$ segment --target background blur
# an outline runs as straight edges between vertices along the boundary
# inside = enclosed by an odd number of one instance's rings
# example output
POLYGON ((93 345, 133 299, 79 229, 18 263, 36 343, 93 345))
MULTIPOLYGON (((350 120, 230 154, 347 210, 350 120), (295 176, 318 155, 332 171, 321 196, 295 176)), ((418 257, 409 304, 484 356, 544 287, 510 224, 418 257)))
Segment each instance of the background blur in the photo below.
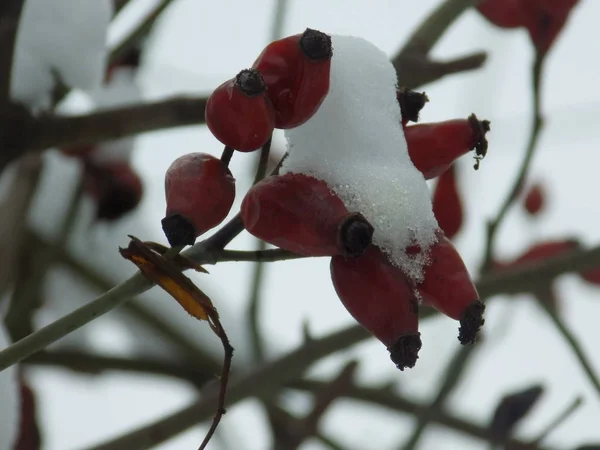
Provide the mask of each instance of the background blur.
MULTIPOLYGON (((278 1, 219 1, 175 0, 163 13, 146 42, 136 80, 145 102, 177 95, 204 95, 251 63, 270 40, 314 28, 330 33, 358 35, 393 55, 439 1, 289 0, 283 3, 281 29, 273 31, 278 1)), ((518 205, 511 209, 497 237, 497 258, 513 259, 536 241, 576 237, 589 247, 600 243, 600 206, 597 201, 600 133, 596 120, 600 119, 600 40, 597 32, 600 2, 584 0, 576 7, 548 57, 543 78, 542 108, 546 121, 526 186, 539 181, 545 190, 547 209, 533 219, 518 205)), ((473 112, 492 123, 489 154, 478 171, 472 170, 473 159, 467 156, 458 162, 459 185, 464 203, 465 222, 455 242, 475 279, 483 256, 486 220, 493 216, 509 190, 522 159, 530 127, 532 46, 525 31, 496 29, 474 10, 465 12, 432 51, 435 58, 446 59, 483 49, 489 57, 481 69, 446 77, 423 87, 430 99, 421 114, 421 123, 466 117, 473 112)), ((522 440, 533 439, 577 397, 585 399, 581 407, 539 444, 545 448, 573 449, 586 443, 600 443, 600 399, 564 340, 531 295, 496 297, 487 307, 483 342, 476 347, 465 371, 443 408, 447 413, 485 428, 502 396, 540 384, 546 389, 530 414, 518 426, 514 435, 522 440)), ((173 377, 109 371, 94 373, 71 371, 52 365, 26 365, 24 375, 37 398, 37 412, 44 450, 84 449, 182 408, 196 398, 196 388, 173 377)), ((133 274, 136 268, 118 254, 117 246, 126 246, 128 233, 145 240, 165 242, 160 225, 165 209, 163 179, 166 168, 178 155, 198 151, 220 156, 222 147, 203 126, 188 126, 138 136, 132 162, 144 180, 143 202, 134 212, 114 223, 94 223, 94 203, 85 197, 68 242, 68 253, 86 262, 111 286, 133 274)), ((315 339, 355 323, 335 295, 329 276, 328 257, 264 264, 259 318, 268 360, 274 360, 302 345, 305 325, 315 339)), ((439 315, 421 322, 423 345, 416 367, 401 373, 395 368, 385 348, 373 338, 314 363, 306 377, 326 380, 337 374, 345 362, 359 360, 355 384, 376 388, 393 382, 392 393, 424 406, 434 398, 459 347, 456 322, 439 315)), ((347 398, 335 400, 320 422, 319 431, 347 449, 401 449, 417 422, 414 415, 347 398)), ((123 307, 95 321, 51 347, 124 357, 195 362, 123 307)), ((235 350, 233 369, 239 374, 256 367, 249 344, 248 307, 255 269, 252 263, 224 263, 207 267, 211 275, 190 275, 216 304, 235 350)), ((53 150, 45 153, 43 176, 27 223, 48 240, 55 237, 78 180, 79 164, 53 150)), ((560 316, 581 344, 596 372, 600 374, 600 288, 567 274, 556 281, 560 316)), ((251 397, 230 407, 208 449, 269 449, 274 444, 266 412, 260 401, 251 397)), ((46 277, 42 308, 36 313, 36 324, 47 324, 103 292, 63 264, 56 263, 46 277)), ((205 324, 194 320, 156 287, 135 301, 221 361, 221 345, 205 324)), ((491 445, 482 440, 432 422, 417 445, 419 449, 482 449, 491 445)), ((109 43, 117 42, 159 2, 150 0, 132 0, 110 28, 109 43)), ((236 153, 230 166, 237 181, 236 211, 253 178, 257 155, 236 153)), ((311 410, 314 396, 296 390, 282 389, 277 402, 299 418, 311 410)), ((207 429, 205 422, 156 447, 164 449, 196 449, 207 429)), ((70 114, 86 110, 84 94, 75 93, 62 108, 70 114)), ((244 232, 227 248, 256 249, 256 240, 244 232)), ((332 448, 312 436, 299 447, 304 450, 332 448)), ((281 155, 285 147, 282 134, 275 134, 273 147, 281 155)))

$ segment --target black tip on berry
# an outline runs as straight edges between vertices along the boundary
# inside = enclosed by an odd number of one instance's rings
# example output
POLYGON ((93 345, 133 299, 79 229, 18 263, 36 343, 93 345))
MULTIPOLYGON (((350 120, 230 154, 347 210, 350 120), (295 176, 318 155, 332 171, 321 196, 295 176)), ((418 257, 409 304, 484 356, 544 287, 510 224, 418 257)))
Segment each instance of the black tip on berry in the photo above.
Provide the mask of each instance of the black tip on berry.
POLYGON ((475 158, 476 160, 476 168, 480 167, 479 166, 479 162, 486 156, 488 149, 488 142, 486 137, 486 133, 490 131, 490 121, 486 120, 481 121, 477 118, 475 114, 471 114, 468 118, 470 124, 474 133, 475 137, 475 143, 474 147, 476 154, 475 158))
POLYGON ((169 243, 173 247, 180 247, 194 244, 196 237, 195 228, 189 220, 179 214, 175 214, 164 218, 161 222, 164 233, 169 243))
POLYGON ((374 231, 373 227, 361 213, 351 213, 346 216, 342 220, 338 228, 338 246, 346 257, 353 257, 360 256, 372 242, 372 238, 374 231))
POLYGON ((403 88, 397 90, 397 99, 399 103, 403 120, 414 122, 418 122, 420 112, 429 100, 428 96, 423 92, 421 93, 403 88))
POLYGON ((327 60, 331 58, 333 54, 332 42, 330 36, 317 30, 307 28, 302 35, 299 42, 302 51, 307 58, 314 61, 321 60, 327 60))
POLYGON ((236 75, 235 82, 238 87, 248 96, 256 96, 261 94, 266 91, 266 86, 263 78, 260 72, 256 69, 244 69, 236 75))
POLYGON ((464 311, 460 320, 459 334, 458 338, 462 345, 473 344, 476 340, 478 332, 483 325, 485 321, 483 317, 483 314, 485 310, 485 304, 478 300, 469 305, 464 311))
POLYGON ((406 335, 399 338, 392 346, 388 347, 388 351, 390 352, 390 359, 395 363, 397 368, 402 371, 406 368, 413 368, 418 358, 418 353, 421 348, 422 344, 420 337, 420 333, 415 333, 417 334, 406 335))

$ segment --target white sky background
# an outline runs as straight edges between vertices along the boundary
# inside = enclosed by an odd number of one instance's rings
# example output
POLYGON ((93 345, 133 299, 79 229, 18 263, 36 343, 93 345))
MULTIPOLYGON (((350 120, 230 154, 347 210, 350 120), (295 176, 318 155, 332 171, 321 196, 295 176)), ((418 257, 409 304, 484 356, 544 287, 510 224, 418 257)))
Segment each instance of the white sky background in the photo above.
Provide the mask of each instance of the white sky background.
MULTIPOLYGON (((600 207, 595 199, 600 129, 595 122, 600 112, 600 44, 596 36, 600 2, 582 1, 555 46, 546 67, 543 103, 547 126, 532 168, 532 179, 542 179, 548 191, 550 209, 534 222, 517 209, 511 211, 498 237, 498 254, 507 257, 517 255, 533 240, 576 235, 592 246, 600 243, 600 207)), ((526 32, 496 30, 475 13, 465 13, 436 48, 434 54, 445 59, 476 50, 487 50, 490 56, 484 70, 447 78, 425 88, 431 100, 420 117, 425 122, 469 116, 471 112, 492 121, 490 151, 479 172, 472 171, 472 159, 465 157, 460 166, 460 183, 466 199, 467 222, 456 243, 473 272, 480 261, 484 240, 484 219, 494 213, 512 182, 528 136, 530 102, 529 73, 532 56, 526 32)), ((451 400, 451 408, 464 417, 484 425, 501 395, 542 381, 548 389, 534 413, 519 427, 519 436, 534 436, 577 395, 585 395, 586 402, 579 412, 550 436, 545 445, 569 449, 586 442, 600 442, 600 401, 557 332, 533 302, 521 297, 495 301, 488 306, 486 332, 489 338, 451 400)), ((217 1, 177 0, 160 21, 146 54, 139 81, 147 99, 156 99, 175 94, 207 92, 252 63, 269 39, 274 1, 217 1)), ((46 450, 75 450, 100 441, 182 407, 193 399, 193 390, 172 380, 119 375, 87 376, 46 369, 30 370, 30 379, 37 392, 46 450)), ((164 213, 163 175, 170 162, 181 154, 199 150, 219 156, 222 148, 205 127, 189 127, 146 135, 139 139, 134 162, 143 174, 147 193, 137 213, 116 226, 95 228, 87 237, 80 233, 74 237, 73 248, 79 255, 92 254, 111 276, 121 279, 135 270, 119 258, 116 247, 127 243, 126 235, 164 242, 159 222, 164 213)), ((273 358, 297 347, 302 341, 301 323, 307 319, 315 336, 321 336, 353 323, 331 287, 327 258, 280 263, 268 265, 261 319, 273 358)), ((363 36, 391 54, 437 2, 433 0, 367 2, 354 0, 291 0, 283 35, 298 33, 308 26, 328 32, 363 36)), ((441 317, 422 324, 423 348, 416 368, 403 372, 396 371, 384 347, 373 339, 315 367, 314 373, 329 374, 343 358, 361 357, 360 380, 366 382, 397 380, 399 388, 412 398, 425 400, 434 393, 447 362, 458 347, 456 322, 441 317)), ((396 449, 409 432, 412 421, 402 415, 341 401, 326 416, 323 429, 353 449, 396 449)), ((230 263, 209 268, 212 275, 197 278, 224 314, 224 323, 236 348, 237 363, 248 363, 245 325, 250 264, 230 263)), ((566 276, 558 283, 564 315, 600 374, 597 321, 600 314, 600 290, 566 276)), ((221 424, 219 434, 228 440, 224 448, 250 450, 268 448, 267 428, 254 400, 233 406, 221 424)), ((72 186, 65 182, 76 173, 74 166, 55 155, 50 155, 44 192, 39 198, 33 220, 51 234, 59 221, 56 199, 63 201, 72 186)), ((101 351, 124 354, 139 350, 132 345, 130 330, 110 314, 74 337, 80 344, 85 338, 101 351)), ((97 295, 57 271, 48 286, 47 322, 97 295)), ((479 443, 433 426, 421 441, 420 449, 483 449, 479 443)), ((204 324, 195 323, 173 302, 154 306, 169 313, 201 341, 213 339, 204 324)), ((254 155, 234 154, 232 170, 238 180, 237 207, 250 181, 254 155)), ((193 449, 198 445, 206 429, 197 428, 162 445, 160 449, 193 449)), ((246 234, 235 240, 230 248, 252 248, 253 241, 246 234)), ((295 410, 302 412, 310 406, 301 395, 290 400, 295 410)), ((303 446, 303 450, 324 448, 313 440, 303 446)), ((88 229, 90 207, 80 229, 88 229)), ((157 290, 146 297, 166 299, 157 290)), ((137 2, 147 8, 155 3, 149 0, 137 2)), ((149 342, 148 353, 161 344, 149 342)), ((220 448, 217 438, 208 448, 220 448)))

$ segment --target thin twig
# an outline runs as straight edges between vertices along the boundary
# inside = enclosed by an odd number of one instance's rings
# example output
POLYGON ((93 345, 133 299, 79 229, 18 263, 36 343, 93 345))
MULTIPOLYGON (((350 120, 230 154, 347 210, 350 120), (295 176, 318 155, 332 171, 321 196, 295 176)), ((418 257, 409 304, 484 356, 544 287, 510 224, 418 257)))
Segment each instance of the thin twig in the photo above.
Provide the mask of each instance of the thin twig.
POLYGON ((25 224, 30 207, 33 202, 43 167, 43 161, 39 155, 27 154, 18 162, 14 178, 0 207, 3 219, 0 223, 0 233, 2 256, 0 263, 0 294, 4 293, 14 281, 19 263, 19 259, 25 239, 25 224))
POLYGON ((586 355, 574 334, 569 329, 557 313, 558 312, 552 310, 547 303, 538 299, 537 302, 547 314, 552 321, 555 327, 569 346, 576 357, 583 371, 594 388, 598 396, 600 397, 600 380, 596 374, 595 370, 586 355))
POLYGON ((532 68, 532 121, 529 139, 526 149, 524 158, 516 178, 512 185, 508 194, 502 203, 494 219, 489 221, 487 227, 487 237, 482 271, 490 270, 493 258, 494 245, 497 233, 509 209, 516 199, 526 180, 529 170, 537 145, 540 133, 543 126, 543 119, 541 109, 541 76, 543 68, 544 59, 544 55, 537 55, 532 68))
MULTIPOLYGON (((34 333, 0 352, 0 371, 39 351, 103 314, 124 303, 132 297, 141 294, 153 285, 140 275, 136 274, 93 301, 34 333)), ((498 294, 513 294, 533 291, 540 283, 547 284, 550 279, 565 273, 585 271, 600 267, 600 246, 588 250, 571 252, 558 257, 484 276, 476 285, 482 300, 498 294)), ((195 245, 183 254, 202 264, 204 251, 211 251, 211 248, 221 248, 228 243, 243 230, 243 223, 238 215, 211 237, 195 245)), ((423 309, 421 316, 428 317, 437 314, 431 309, 423 309)), ((368 336, 366 332, 356 331, 364 338, 368 336)))
POLYGON ((276 0, 276 4, 274 9, 274 13, 273 20, 271 25, 270 40, 274 41, 281 38, 288 7, 289 1, 287 0, 276 0))
MULTIPOLYGON (((393 412, 402 412, 416 416, 421 415, 429 407, 403 397, 399 394, 389 389, 374 388, 357 386, 353 386, 342 394, 343 397, 362 401, 388 408, 393 412)), ((436 410, 432 416, 431 421, 483 441, 490 442, 503 443, 512 450, 541 450, 541 447, 514 439, 499 441, 497 436, 492 435, 486 426, 482 426, 453 416, 443 410, 436 410)), ((289 388, 313 392, 326 385, 326 381, 300 380, 286 384, 289 388)))
POLYGON ((569 418, 575 412, 583 405, 584 401, 583 397, 580 396, 575 398, 567 407, 564 411, 551 422, 544 429, 537 437, 531 441, 533 445, 538 445, 548 437, 552 432, 569 418))
POLYGON ((436 412, 443 409, 445 401, 454 390, 461 379, 465 369, 470 361, 474 351, 477 347, 473 345, 461 346, 452 359, 444 374, 442 383, 434 399, 427 408, 423 409, 417 417, 417 422, 407 442, 401 447, 405 450, 412 450, 416 448, 421 437, 427 426, 436 412))
POLYGON ((229 166, 230 162, 235 150, 232 148, 228 146, 224 146, 224 150, 223 150, 221 158, 220 158, 222 163, 226 166, 229 166))
MULTIPOLYGON (((261 294, 264 276, 265 268, 262 261, 257 261, 252 275, 252 281, 249 293, 249 310, 248 312, 251 347, 253 351, 253 356, 256 362, 262 362, 264 359, 264 342, 261 335, 261 329, 259 323, 259 315, 261 299, 261 294)), ((261 181, 265 176, 269 160, 272 137, 262 146, 256 169, 253 185, 261 181)), ((258 240, 256 252, 264 252, 266 249, 266 244, 263 240, 258 240)))

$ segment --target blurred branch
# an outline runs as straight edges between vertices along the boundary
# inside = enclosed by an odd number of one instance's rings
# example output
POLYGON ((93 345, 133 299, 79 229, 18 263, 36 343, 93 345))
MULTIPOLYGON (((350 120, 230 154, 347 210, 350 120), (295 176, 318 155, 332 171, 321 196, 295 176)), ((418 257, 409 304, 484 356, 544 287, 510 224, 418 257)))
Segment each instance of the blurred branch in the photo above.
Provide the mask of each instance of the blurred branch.
POLYGON ((486 271, 490 270, 493 258, 494 245, 498 229, 505 218, 510 207, 516 199, 526 180, 532 159, 536 149, 540 132, 543 126, 543 119, 541 111, 541 76, 543 68, 544 59, 544 55, 537 55, 532 68, 532 120, 530 136, 526 149, 524 158, 516 178, 508 194, 501 205, 496 217, 488 222, 486 245, 482 270, 486 271))
POLYGON ((110 62, 111 63, 117 60, 133 46, 137 44, 144 36, 148 34, 165 9, 171 4, 173 0, 162 0, 135 29, 132 33, 128 36, 111 51, 110 62))
MULTIPOLYGON (((367 402, 388 408, 395 412, 404 412, 411 415, 418 416, 423 414, 429 406, 420 404, 402 397, 391 389, 387 389, 353 386, 342 394, 346 398, 367 402)), ((483 441, 501 443, 496 437, 492 435, 486 427, 475 424, 453 416, 442 410, 432 411, 431 421, 483 441)), ((286 384, 289 388, 312 392, 326 386, 326 382, 307 380, 301 380, 286 384)), ((514 439, 507 441, 502 441, 512 450, 541 450, 541 447, 514 439)))
POLYGON ((317 432, 314 437, 323 443, 323 444, 327 446, 332 450, 347 450, 343 445, 339 443, 331 437, 326 435, 321 432, 317 432))
POLYGON ((38 151, 53 147, 68 147, 91 144, 109 140, 114 140, 141 133, 179 126, 184 126, 204 123, 206 98, 176 97, 176 98, 100 111, 82 115, 62 116, 51 114, 42 115, 38 117, 18 115, 6 115, 5 120, 4 140, 11 145, 4 149, 0 159, 0 168, 4 166, 27 150, 38 151))
POLYGON ((441 78, 446 75, 477 69, 482 66, 486 59, 486 55, 483 51, 445 62, 432 61, 429 57, 430 51, 446 32, 451 25, 468 9, 478 4, 482 0, 445 0, 434 10, 428 16, 413 33, 399 52, 391 59, 398 75, 398 85, 410 88, 415 88, 441 78))
POLYGON ((220 371, 219 364, 196 358, 192 360, 186 358, 185 362, 168 362, 154 359, 136 358, 91 354, 79 351, 65 350, 57 350, 55 351, 44 351, 25 359, 22 363, 30 365, 61 367, 84 373, 99 374, 105 371, 116 371, 152 375, 158 375, 171 377, 186 381, 199 388, 203 386, 206 382, 214 378, 214 374, 220 371))
MULTIPOLYGON (((248 299, 249 309, 248 314, 251 346, 255 362, 262 362, 264 359, 264 341, 261 334, 259 315, 265 268, 262 261, 257 261, 253 268, 252 281, 249 292, 249 301, 248 299)), ((253 184, 260 182, 265 176, 269 160, 272 137, 263 146, 261 150, 258 162, 257 162, 253 184)), ((266 251, 266 243, 261 240, 257 240, 257 253, 266 251)))
POLYGON ((566 325, 556 312, 551 309, 548 303, 538 298, 537 302, 546 313, 553 323, 555 327, 560 333, 576 357, 583 371, 599 396, 600 396, 600 380, 596 374, 595 371, 574 334, 570 331, 566 325))
POLYGON ((273 19, 271 27, 270 38, 270 42, 281 38, 284 26, 285 17, 288 9, 289 4, 289 0, 276 0, 273 19))
POLYGON ((3 218, 0 222, 0 245, 2 256, 0 260, 0 294, 5 293, 15 279, 24 242, 26 238, 25 232, 29 209, 34 199, 36 190, 42 173, 43 161, 39 155, 27 154, 18 162, 12 182, 0 206, 0 210, 3 218))
POLYGON ((547 438, 554 430, 568 419, 575 412, 582 406, 584 402, 583 397, 576 397, 567 407, 563 412, 550 423, 546 427, 538 436, 538 437, 531 441, 533 445, 537 445, 547 438))
MULTIPOLYGON (((76 222, 77 216, 83 195, 83 185, 79 180, 66 212, 55 245, 42 252, 31 245, 27 246, 28 250, 24 256, 29 260, 30 264, 28 272, 22 276, 13 291, 9 309, 5 318, 7 325, 10 329, 13 340, 18 340, 33 332, 33 313, 40 306, 41 294, 47 272, 56 260, 59 249, 65 249, 76 222)), ((24 228, 26 222, 22 222, 20 227, 24 228)))
POLYGON ((295 419, 283 411, 283 417, 275 414, 275 418, 284 421, 283 428, 287 433, 284 439, 277 440, 273 450, 295 450, 309 438, 317 435, 320 421, 331 405, 334 401, 342 396, 354 383, 354 377, 358 364, 356 361, 350 361, 342 368, 336 377, 324 384, 321 388, 314 391, 314 405, 311 411, 302 419, 295 419))
MULTIPOLYGON (((0 371, 41 350, 64 336, 124 303, 132 297, 140 294, 153 287, 150 282, 138 273, 94 300, 53 323, 48 325, 0 352, 0 371)), ((600 266, 600 246, 589 250, 576 251, 537 263, 486 275, 476 285, 482 299, 498 294, 512 294, 532 291, 540 283, 547 284, 549 280, 564 273, 589 270, 600 266)), ((195 245, 183 254, 202 264, 206 262, 203 258, 204 252, 225 246, 243 230, 243 222, 238 214, 211 237, 195 245)), ((422 316, 426 317, 434 314, 433 310, 424 310, 422 316)), ((363 331, 360 335, 365 338, 367 333, 363 331)))
POLYGON ((19 23, 24 0, 3 0, 0 4, 0 108, 5 108, 11 101, 11 79, 14 59, 16 39, 18 31, 19 23))
POLYGON ((444 403, 459 383, 463 374, 471 359, 477 344, 473 345, 461 346, 452 359, 443 376, 441 377, 442 383, 434 399, 427 408, 423 409, 417 417, 417 422, 407 442, 402 448, 405 450, 414 450, 417 446, 420 439, 428 424, 432 419, 436 412, 444 409, 444 403))
POLYGON ((476 52, 471 54, 447 61, 432 61, 428 57, 420 55, 405 55, 397 57, 394 61, 394 67, 396 68, 398 80, 398 85, 411 89, 415 89, 423 85, 440 79, 445 76, 477 69, 483 66, 487 58, 486 52, 476 52))

